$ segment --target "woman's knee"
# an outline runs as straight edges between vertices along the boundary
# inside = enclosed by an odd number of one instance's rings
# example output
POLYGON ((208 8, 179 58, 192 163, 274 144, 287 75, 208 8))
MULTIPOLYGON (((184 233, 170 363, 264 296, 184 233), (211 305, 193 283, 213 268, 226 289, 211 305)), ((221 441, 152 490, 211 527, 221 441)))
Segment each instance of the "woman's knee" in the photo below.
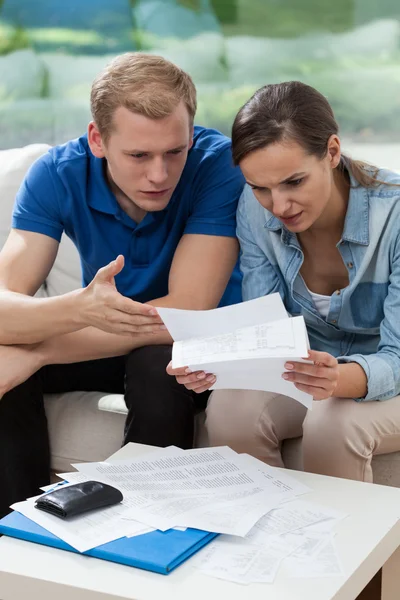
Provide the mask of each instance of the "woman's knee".
POLYGON ((275 430, 275 424, 270 414, 269 409, 276 395, 256 391, 240 390, 220 390, 212 393, 209 399, 206 415, 205 425, 210 446, 219 445, 227 445, 238 452, 245 452, 264 459, 270 451, 275 450, 279 447, 280 443, 275 430))
POLYGON ((303 443, 311 444, 318 444, 321 450, 328 445, 331 448, 336 445, 341 446, 349 439, 353 439, 357 435, 356 430, 358 429, 356 409, 357 405, 352 399, 348 399, 328 398, 330 399, 319 401, 314 401, 313 405, 313 409, 308 412, 303 424, 303 443))
POLYGON ((371 476, 368 471, 374 448, 374 438, 370 434, 369 429, 363 426, 362 421, 357 418, 358 412, 358 404, 351 399, 344 399, 330 398, 330 399, 314 403, 313 410, 308 413, 303 426, 303 457, 305 470, 322 474, 359 480, 370 480, 371 476))

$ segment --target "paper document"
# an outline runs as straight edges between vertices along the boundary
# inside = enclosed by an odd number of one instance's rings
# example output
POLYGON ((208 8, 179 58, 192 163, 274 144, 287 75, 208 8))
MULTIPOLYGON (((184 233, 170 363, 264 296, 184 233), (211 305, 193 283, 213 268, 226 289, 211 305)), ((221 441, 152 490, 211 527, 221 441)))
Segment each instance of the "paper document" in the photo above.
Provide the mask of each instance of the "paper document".
POLYGON ((60 538, 80 552, 84 552, 90 549, 125 536, 130 537, 154 530, 139 522, 123 520, 122 516, 129 508, 129 501, 99 510, 94 511, 64 520, 35 508, 35 500, 39 497, 34 497, 22 502, 15 503, 11 508, 17 511, 60 538))
POLYGON ((279 508, 271 511, 259 521, 245 537, 238 537, 222 535, 215 540, 192 561, 192 565, 204 574, 242 584, 258 583, 272 583, 281 565, 290 577, 315 577, 341 575, 342 571, 340 561, 334 547, 332 527, 318 532, 316 524, 328 522, 336 526, 345 514, 313 503, 295 500, 284 504, 279 508))
POLYGON ((249 533, 247 537, 252 543, 264 543, 268 536, 279 535, 303 529, 315 524, 326 521, 338 521, 346 517, 346 514, 311 502, 296 499, 282 505, 278 508, 271 511, 262 518, 249 533))
POLYGON ((244 464, 242 458, 230 449, 225 447, 171 451, 164 457, 157 456, 153 460, 150 454, 146 460, 139 459, 105 463, 84 463, 74 466, 79 469, 81 475, 113 485, 121 490, 125 499, 130 501, 130 508, 124 516, 164 531, 177 526, 195 528, 213 532, 244 536, 261 517, 284 501, 294 497, 295 493, 276 486, 263 475, 256 467, 259 463, 244 464))
POLYGON ((287 318, 287 312, 279 294, 273 294, 238 304, 206 311, 195 311, 157 307, 157 311, 168 329, 174 341, 230 333, 234 327, 246 327, 283 319, 287 318))
POLYGON ((334 540, 330 538, 320 547, 319 551, 312 556, 306 559, 293 555, 285 559, 283 563, 283 567, 289 576, 295 578, 313 578, 341 576, 345 573, 338 554, 334 540))
POLYGON ((247 389, 268 391, 292 397, 311 409, 312 397, 296 388, 292 382, 282 379, 286 360, 300 360, 308 354, 309 345, 306 327, 303 316, 289 318, 279 294, 272 294, 258 299, 227 307, 206 311, 190 311, 161 308, 157 309, 166 326, 174 340, 172 356, 172 363, 174 368, 186 366, 194 371, 201 370, 215 374, 217 379, 212 389, 247 389))
POLYGON ((267 481, 273 491, 288 492, 296 496, 305 494, 311 492, 310 488, 296 479, 296 478, 289 475, 281 468, 273 467, 247 454, 239 454, 239 462, 245 467, 256 469, 267 481))

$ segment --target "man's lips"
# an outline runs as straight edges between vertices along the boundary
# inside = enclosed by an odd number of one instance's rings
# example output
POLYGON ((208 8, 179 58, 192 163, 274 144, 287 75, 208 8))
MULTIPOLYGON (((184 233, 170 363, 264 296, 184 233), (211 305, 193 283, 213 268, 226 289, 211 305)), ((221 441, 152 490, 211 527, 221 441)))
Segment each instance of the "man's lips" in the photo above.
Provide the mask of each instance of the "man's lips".
POLYGON ((168 187, 167 189, 159 190, 160 191, 146 190, 142 190, 141 193, 145 195, 154 196, 160 196, 164 195, 170 191, 170 190, 168 187))

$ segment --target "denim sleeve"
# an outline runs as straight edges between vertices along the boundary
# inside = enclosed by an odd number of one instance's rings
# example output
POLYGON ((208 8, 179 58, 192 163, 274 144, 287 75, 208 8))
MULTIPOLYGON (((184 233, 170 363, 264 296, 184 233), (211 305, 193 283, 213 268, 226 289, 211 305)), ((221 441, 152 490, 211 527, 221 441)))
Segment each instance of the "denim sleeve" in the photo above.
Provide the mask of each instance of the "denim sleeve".
POLYGON ((369 355, 357 354, 338 358, 339 362, 343 363, 350 362, 356 362, 363 368, 366 374, 368 383, 368 389, 366 397, 357 399, 358 401, 387 400, 400 394, 400 235, 398 235, 396 242, 391 252, 390 260, 391 264, 388 292, 383 307, 384 317, 380 326, 380 341, 377 353, 369 355))
MULTIPOLYGON (((280 293, 282 298, 284 298, 284 294, 278 277, 266 254, 256 241, 255 237, 254 228, 259 222, 259 217, 258 212, 255 208, 253 202, 257 202, 249 187, 245 186, 239 201, 237 216, 237 236, 239 240, 241 249, 240 256, 240 268, 243 274, 242 293, 244 301, 253 299, 276 292, 280 293)), ((266 236, 268 232, 263 232, 266 236)))

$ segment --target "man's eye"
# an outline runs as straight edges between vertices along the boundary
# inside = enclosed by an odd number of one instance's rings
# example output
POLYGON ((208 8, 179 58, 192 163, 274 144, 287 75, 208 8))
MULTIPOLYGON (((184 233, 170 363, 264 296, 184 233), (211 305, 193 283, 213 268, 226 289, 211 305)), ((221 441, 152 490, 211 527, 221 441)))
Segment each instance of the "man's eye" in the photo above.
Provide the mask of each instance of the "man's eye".
POLYGON ((177 155, 181 153, 183 151, 180 149, 176 149, 178 150, 172 150, 168 152, 168 154, 175 155, 177 155))
POLYGON ((132 154, 130 155, 131 157, 139 159, 144 157, 147 155, 144 153, 139 153, 135 154, 132 154))
POLYGON ((304 178, 300 178, 288 182, 288 185, 295 187, 299 185, 300 185, 304 178))

